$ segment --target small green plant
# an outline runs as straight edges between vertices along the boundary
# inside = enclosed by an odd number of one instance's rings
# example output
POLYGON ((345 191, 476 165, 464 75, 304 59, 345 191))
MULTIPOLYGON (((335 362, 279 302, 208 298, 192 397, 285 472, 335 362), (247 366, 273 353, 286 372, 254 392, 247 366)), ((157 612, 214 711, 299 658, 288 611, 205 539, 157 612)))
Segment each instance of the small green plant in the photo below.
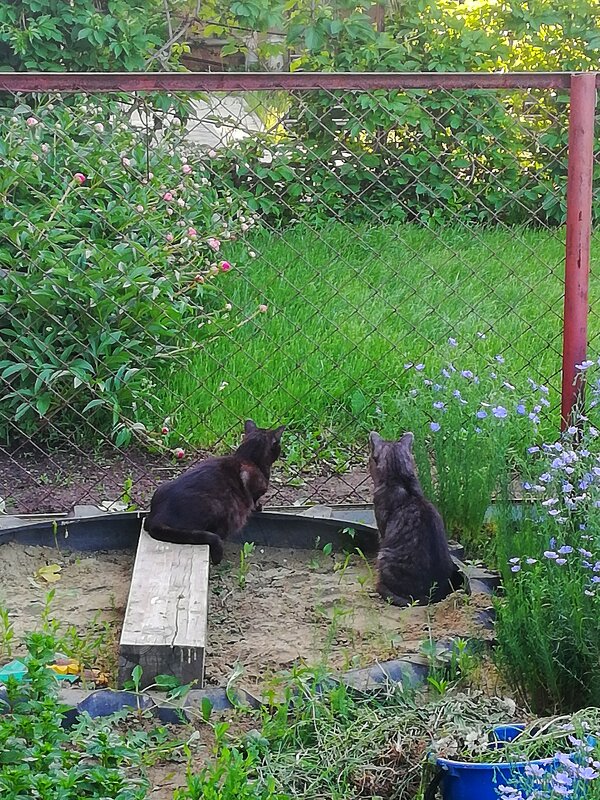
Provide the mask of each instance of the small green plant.
POLYGON ((445 694, 451 687, 464 686, 468 684, 479 661, 474 643, 460 637, 451 640, 449 644, 441 645, 430 637, 421 646, 421 653, 426 656, 429 668, 427 682, 440 694, 445 694))
POLYGON ((237 580, 239 588, 242 589, 246 588, 247 577, 250 567, 250 560, 255 550, 255 544, 251 542, 245 542, 240 551, 240 557, 239 568, 237 572, 237 580))
POLYGON ((10 618, 10 614, 7 608, 3 606, 0 606, 0 658, 10 659, 12 656, 12 648, 15 636, 14 629, 14 624, 10 618))
POLYGON ((137 507, 135 503, 132 502, 132 496, 133 480, 131 476, 129 476, 124 480, 123 489, 121 495, 119 499, 126 507, 126 511, 131 511, 136 510, 137 507))

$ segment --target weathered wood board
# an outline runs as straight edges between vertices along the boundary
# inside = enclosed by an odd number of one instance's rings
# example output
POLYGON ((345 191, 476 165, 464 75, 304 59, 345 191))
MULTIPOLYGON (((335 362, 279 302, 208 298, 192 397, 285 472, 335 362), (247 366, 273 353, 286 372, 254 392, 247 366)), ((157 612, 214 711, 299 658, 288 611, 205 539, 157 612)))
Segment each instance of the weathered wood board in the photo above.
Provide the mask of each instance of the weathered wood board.
POLYGON ((209 547, 204 545, 184 545, 161 542, 153 539, 142 529, 137 550, 120 644, 119 663, 119 677, 120 685, 131 676, 132 669, 139 664, 143 669, 142 685, 147 686, 154 682, 156 676, 162 674, 174 675, 184 684, 196 679, 198 688, 203 685, 205 649, 206 645, 209 568, 209 547))

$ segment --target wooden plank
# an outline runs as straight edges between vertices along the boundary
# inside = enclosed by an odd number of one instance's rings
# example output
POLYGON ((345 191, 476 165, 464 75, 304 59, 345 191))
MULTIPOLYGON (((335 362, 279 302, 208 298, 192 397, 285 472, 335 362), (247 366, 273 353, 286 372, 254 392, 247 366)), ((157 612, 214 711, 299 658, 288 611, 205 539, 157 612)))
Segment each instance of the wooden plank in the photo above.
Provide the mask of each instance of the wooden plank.
POLYGON ((199 687, 203 686, 205 649, 206 644, 209 570, 209 547, 205 545, 185 545, 162 542, 152 539, 142 528, 136 555, 124 623, 120 642, 119 677, 120 684, 130 678, 132 669, 139 664, 143 670, 142 684, 147 687, 160 674, 174 675, 184 683, 196 680, 199 687))

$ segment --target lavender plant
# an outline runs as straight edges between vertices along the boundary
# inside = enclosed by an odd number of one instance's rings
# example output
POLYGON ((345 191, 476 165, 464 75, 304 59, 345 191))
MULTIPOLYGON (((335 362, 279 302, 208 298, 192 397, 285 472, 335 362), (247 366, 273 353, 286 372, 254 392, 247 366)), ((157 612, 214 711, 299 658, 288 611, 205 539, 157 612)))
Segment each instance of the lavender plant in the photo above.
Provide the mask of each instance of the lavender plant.
MULTIPOLYGON (((600 399, 600 383, 590 382, 590 416, 583 416, 556 441, 529 447, 522 468, 525 479, 523 485, 529 503, 518 519, 507 509, 499 515, 497 545, 505 592, 504 598, 497 603, 498 657, 507 677, 537 711, 567 711, 600 703, 600 433, 593 421, 600 399)), ((592 362, 586 362, 581 368, 588 368, 592 362)))
MULTIPOLYGON (((511 453, 516 443, 536 436, 544 414, 550 406, 548 388, 529 379, 520 388, 508 380, 509 367, 500 353, 492 357, 484 370, 476 372, 465 356, 455 355, 436 374, 430 374, 424 364, 404 364, 411 375, 411 384, 407 398, 401 401, 401 411, 415 433, 415 452, 421 481, 425 491, 437 505, 444 519, 449 535, 458 537, 472 554, 492 556, 490 531, 483 528, 486 512, 498 487, 504 484, 511 465, 511 453)), ((450 352, 459 346, 455 339, 449 339, 450 352)))

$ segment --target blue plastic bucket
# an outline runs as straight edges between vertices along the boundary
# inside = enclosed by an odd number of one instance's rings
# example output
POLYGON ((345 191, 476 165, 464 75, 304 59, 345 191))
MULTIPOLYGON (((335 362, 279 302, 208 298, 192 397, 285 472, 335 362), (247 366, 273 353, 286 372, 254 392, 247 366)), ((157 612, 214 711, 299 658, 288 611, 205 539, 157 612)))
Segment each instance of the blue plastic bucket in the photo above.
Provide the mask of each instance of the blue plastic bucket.
MULTIPOLYGON (((441 758, 437 758, 437 765, 442 768, 441 785, 442 797, 446 800, 498 800, 498 786, 503 785, 509 785, 516 775, 522 775, 528 765, 535 764, 541 767, 546 767, 557 763, 554 757, 529 761, 505 763, 470 763, 441 758)), ((499 743, 510 742, 520 734, 525 726, 516 724, 496 727, 493 732, 493 737, 490 747, 494 749, 494 740, 499 743)))

